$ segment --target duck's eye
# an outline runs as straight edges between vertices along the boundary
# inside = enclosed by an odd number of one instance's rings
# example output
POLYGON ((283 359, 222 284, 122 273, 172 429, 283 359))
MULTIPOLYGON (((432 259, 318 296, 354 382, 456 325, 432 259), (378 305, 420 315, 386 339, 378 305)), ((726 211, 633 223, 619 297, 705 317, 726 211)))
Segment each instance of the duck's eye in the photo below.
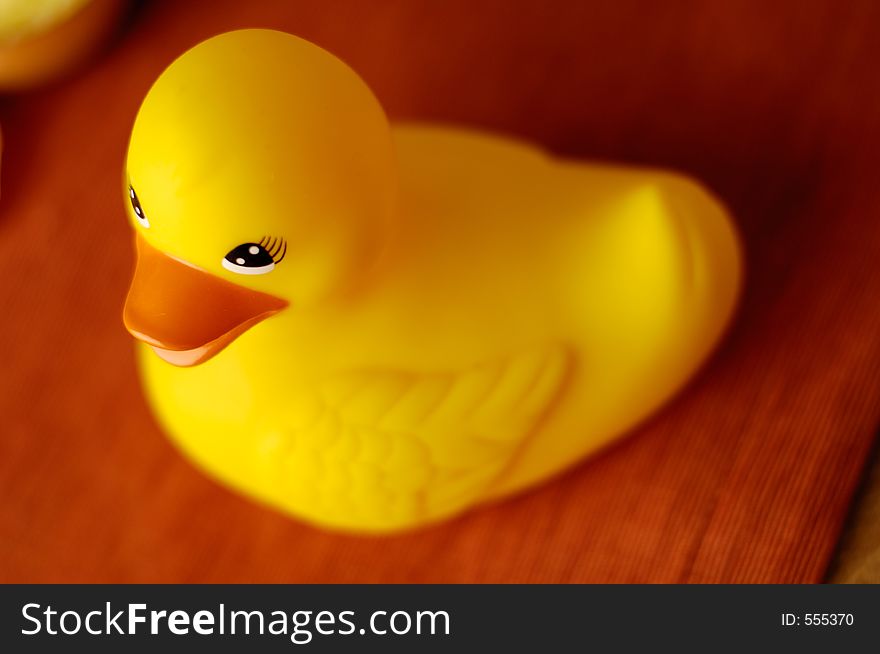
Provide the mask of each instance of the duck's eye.
POLYGON ((149 228, 150 224, 148 219, 145 214, 138 198, 132 186, 129 186, 129 193, 130 201, 138 223, 145 228, 149 228))
POLYGON ((277 263, 281 261, 286 253, 286 244, 283 239, 274 239, 264 238, 258 243, 245 243, 237 246, 225 255, 222 261, 223 268, 235 273, 257 275, 271 272, 277 263))

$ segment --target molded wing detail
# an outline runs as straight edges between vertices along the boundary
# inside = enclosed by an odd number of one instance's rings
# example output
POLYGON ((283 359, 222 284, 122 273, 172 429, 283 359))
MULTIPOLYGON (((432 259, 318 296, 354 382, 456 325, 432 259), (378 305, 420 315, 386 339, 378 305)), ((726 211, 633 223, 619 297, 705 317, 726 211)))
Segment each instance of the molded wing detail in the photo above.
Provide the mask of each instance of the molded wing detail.
POLYGON ((445 515, 479 498, 499 475, 560 393, 569 361, 562 347, 546 347, 527 351, 502 362, 480 365, 458 374, 410 374, 398 372, 359 372, 328 380, 318 391, 299 398, 292 404, 281 477, 288 492, 308 501, 322 521, 331 522, 337 512, 340 516, 363 515, 365 527, 392 526, 445 515))

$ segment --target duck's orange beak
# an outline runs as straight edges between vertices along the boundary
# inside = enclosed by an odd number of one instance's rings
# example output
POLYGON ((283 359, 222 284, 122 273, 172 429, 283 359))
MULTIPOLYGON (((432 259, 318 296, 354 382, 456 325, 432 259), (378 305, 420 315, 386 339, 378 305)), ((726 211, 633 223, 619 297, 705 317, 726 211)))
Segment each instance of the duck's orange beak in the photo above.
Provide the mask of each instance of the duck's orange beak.
POLYGON ((178 366, 193 366, 211 358, 249 328, 287 306, 287 301, 230 283, 203 270, 161 252, 149 245, 139 233, 136 238, 137 265, 124 307, 123 320, 128 331, 136 338, 150 345, 163 360, 178 366))

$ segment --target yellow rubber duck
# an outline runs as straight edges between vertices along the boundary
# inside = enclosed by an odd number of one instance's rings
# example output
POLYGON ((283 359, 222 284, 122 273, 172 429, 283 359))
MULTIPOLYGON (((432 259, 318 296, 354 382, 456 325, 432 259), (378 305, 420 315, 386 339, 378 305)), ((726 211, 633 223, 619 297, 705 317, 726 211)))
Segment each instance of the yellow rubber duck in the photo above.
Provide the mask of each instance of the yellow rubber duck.
POLYGON ((20 91, 48 82, 64 74, 91 56, 106 39, 123 17, 129 3, 125 0, 0 0, 0 91, 20 91))
POLYGON ((741 277, 740 248, 729 216, 701 186, 678 174, 553 159, 532 146, 478 132, 437 126, 389 125, 379 103, 359 76, 334 56, 300 38, 270 30, 243 30, 216 36, 186 52, 161 75, 140 107, 130 140, 124 191, 136 237, 137 267, 123 313, 126 327, 140 341, 139 362, 148 398, 160 421, 183 451, 209 473, 252 496, 308 521, 340 530, 383 532, 433 522, 537 483, 622 435, 666 401, 687 381, 719 338, 732 312, 741 277))

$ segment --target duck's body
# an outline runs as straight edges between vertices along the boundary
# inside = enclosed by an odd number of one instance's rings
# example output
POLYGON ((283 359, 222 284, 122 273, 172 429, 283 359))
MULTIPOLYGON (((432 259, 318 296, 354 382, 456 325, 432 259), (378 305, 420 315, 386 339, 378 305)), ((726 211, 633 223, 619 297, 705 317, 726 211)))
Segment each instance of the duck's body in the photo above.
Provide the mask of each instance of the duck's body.
POLYGON ((473 504, 522 488, 579 460, 644 418, 687 379, 719 336, 733 303, 738 285, 736 240, 724 213, 710 197, 691 182, 672 174, 557 161, 530 147, 512 141, 454 129, 406 126, 393 129, 400 179, 399 228, 376 265, 358 282, 365 288, 308 312, 285 311, 242 334, 217 357, 191 369, 169 366, 144 345, 141 360, 150 397, 165 426, 183 448, 208 471, 262 499, 312 521, 346 529, 387 530, 436 520, 473 504))

